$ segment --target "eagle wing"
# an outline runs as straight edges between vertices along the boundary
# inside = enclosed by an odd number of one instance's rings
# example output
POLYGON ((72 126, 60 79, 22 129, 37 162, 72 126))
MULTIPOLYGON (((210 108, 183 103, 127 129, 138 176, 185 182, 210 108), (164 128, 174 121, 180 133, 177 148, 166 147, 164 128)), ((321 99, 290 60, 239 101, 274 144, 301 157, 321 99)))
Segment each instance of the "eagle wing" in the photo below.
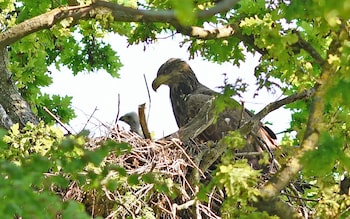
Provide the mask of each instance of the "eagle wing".
MULTIPOLYGON (((201 140, 207 141, 208 140, 216 141, 222 138, 229 131, 235 130, 239 128, 244 122, 251 118, 251 117, 247 110, 242 107, 238 102, 233 99, 229 99, 228 101, 232 101, 232 105, 237 107, 227 108, 219 114, 217 118, 216 123, 210 126, 205 130, 201 136, 201 140)), ((215 98, 220 94, 201 84, 200 83, 194 91, 184 97, 184 103, 181 107, 186 109, 184 114, 178 115, 181 117, 186 117, 186 122, 181 126, 185 125, 192 120, 203 106, 207 107, 206 102, 215 98)))
MULTIPOLYGON (((218 114, 215 123, 210 125, 201 133, 196 137, 201 141, 217 141, 224 137, 229 131, 237 130, 242 125, 252 118, 252 113, 241 106, 242 107, 228 107, 218 114)), ((272 130, 260 122, 246 137, 247 143, 244 148, 239 150, 239 152, 261 152, 265 151, 269 153, 272 163, 273 161, 273 150, 277 148, 276 136, 272 130)), ((208 107, 207 102, 215 98, 215 95, 209 95, 209 92, 203 93, 197 91, 192 93, 187 96, 185 107, 187 108, 187 117, 189 121, 186 125, 190 124, 195 121, 195 117, 201 109, 201 107, 208 107)), ((249 164, 255 169, 268 168, 265 170, 275 172, 275 167, 273 164, 269 166, 262 166, 258 163, 261 156, 257 155, 247 156, 249 164)), ((232 105, 239 105, 239 103, 233 99, 229 99, 228 101, 233 101, 232 105)))

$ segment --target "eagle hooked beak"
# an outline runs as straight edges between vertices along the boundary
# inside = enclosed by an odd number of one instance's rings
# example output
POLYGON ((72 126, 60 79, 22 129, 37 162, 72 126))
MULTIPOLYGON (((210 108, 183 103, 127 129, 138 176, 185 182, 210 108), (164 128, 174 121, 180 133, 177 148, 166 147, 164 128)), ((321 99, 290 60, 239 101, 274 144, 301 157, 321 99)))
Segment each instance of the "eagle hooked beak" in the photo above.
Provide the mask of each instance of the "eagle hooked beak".
POLYGON ((166 84, 169 79, 169 76, 167 75, 160 75, 158 76, 153 80, 152 85, 153 90, 156 91, 162 84, 166 84))

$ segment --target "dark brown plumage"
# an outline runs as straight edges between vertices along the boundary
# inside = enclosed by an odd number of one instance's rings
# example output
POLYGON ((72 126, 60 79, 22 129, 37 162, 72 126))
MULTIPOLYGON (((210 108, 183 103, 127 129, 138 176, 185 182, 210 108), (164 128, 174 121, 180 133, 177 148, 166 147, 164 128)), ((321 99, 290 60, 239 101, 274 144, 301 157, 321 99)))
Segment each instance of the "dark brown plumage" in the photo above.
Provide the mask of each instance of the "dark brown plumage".
MULTIPOLYGON (((174 114, 177 124, 180 128, 184 126, 193 119, 205 103, 219 94, 216 92, 203 85, 199 82, 190 66, 185 62, 179 59, 172 58, 165 62, 159 69, 156 77, 152 84, 152 88, 156 91, 160 85, 164 84, 169 86, 170 90, 170 97, 174 114)), ((220 113, 216 123, 210 126, 198 136, 199 139, 205 141, 209 140, 216 141, 222 138, 228 131, 238 129, 240 125, 251 118, 253 114, 249 111, 245 109, 236 101, 232 99, 232 105, 237 106, 235 107, 226 109, 220 113)), ((256 152, 261 152, 264 150, 274 150, 277 146, 276 137, 272 130, 260 123, 258 127, 254 130, 251 133, 247 138, 248 143, 246 147, 243 151, 256 152)))

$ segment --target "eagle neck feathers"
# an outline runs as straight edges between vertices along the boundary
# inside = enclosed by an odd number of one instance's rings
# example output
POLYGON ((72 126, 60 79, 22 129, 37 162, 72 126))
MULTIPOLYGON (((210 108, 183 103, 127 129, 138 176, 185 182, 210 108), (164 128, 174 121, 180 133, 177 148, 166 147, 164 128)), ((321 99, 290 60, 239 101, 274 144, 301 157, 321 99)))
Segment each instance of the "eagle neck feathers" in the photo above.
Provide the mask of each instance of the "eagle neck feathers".
POLYGON ((173 109, 175 118, 178 125, 180 127, 187 123, 188 118, 184 115, 187 115, 186 98, 190 95, 198 88, 200 84, 193 72, 183 72, 183 78, 176 83, 172 84, 170 87, 170 97, 172 104, 173 109))

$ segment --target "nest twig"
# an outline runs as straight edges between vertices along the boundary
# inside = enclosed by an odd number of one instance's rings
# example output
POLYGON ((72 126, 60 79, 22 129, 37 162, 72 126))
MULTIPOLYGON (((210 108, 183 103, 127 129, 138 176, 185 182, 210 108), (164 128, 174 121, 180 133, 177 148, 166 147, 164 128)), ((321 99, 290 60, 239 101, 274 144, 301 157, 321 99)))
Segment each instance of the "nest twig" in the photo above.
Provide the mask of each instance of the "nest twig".
MULTIPOLYGON (((169 179, 174 183, 177 193, 175 199, 163 192, 154 192, 156 183, 147 183, 141 182, 142 186, 128 186, 126 182, 124 189, 112 191, 104 187, 101 190, 103 194, 95 192, 88 192, 84 193, 74 181, 67 190, 61 194, 64 200, 70 199, 74 199, 82 202, 91 216, 102 216, 105 218, 124 218, 128 217, 135 218, 143 214, 142 210, 148 207, 154 211, 154 214, 161 218, 192 218, 199 214, 208 218, 219 218, 218 213, 212 210, 210 204, 199 202, 195 197, 198 189, 187 180, 188 172, 194 169, 204 178, 204 175, 197 166, 196 161, 193 159, 195 151, 191 150, 184 146, 180 140, 173 138, 154 141, 140 137, 138 134, 118 129, 118 127, 110 131, 108 136, 91 139, 87 146, 91 151, 99 147, 107 140, 113 140, 119 143, 124 142, 129 144, 132 148, 130 152, 122 155, 111 153, 105 158, 104 165, 117 165, 124 168, 129 175, 136 174, 141 176, 145 174, 152 173, 158 174, 165 179, 169 179)), ((209 203, 216 203, 219 198, 212 194, 209 198, 209 203)), ((111 173, 106 177, 111 179, 119 173, 111 173)))

